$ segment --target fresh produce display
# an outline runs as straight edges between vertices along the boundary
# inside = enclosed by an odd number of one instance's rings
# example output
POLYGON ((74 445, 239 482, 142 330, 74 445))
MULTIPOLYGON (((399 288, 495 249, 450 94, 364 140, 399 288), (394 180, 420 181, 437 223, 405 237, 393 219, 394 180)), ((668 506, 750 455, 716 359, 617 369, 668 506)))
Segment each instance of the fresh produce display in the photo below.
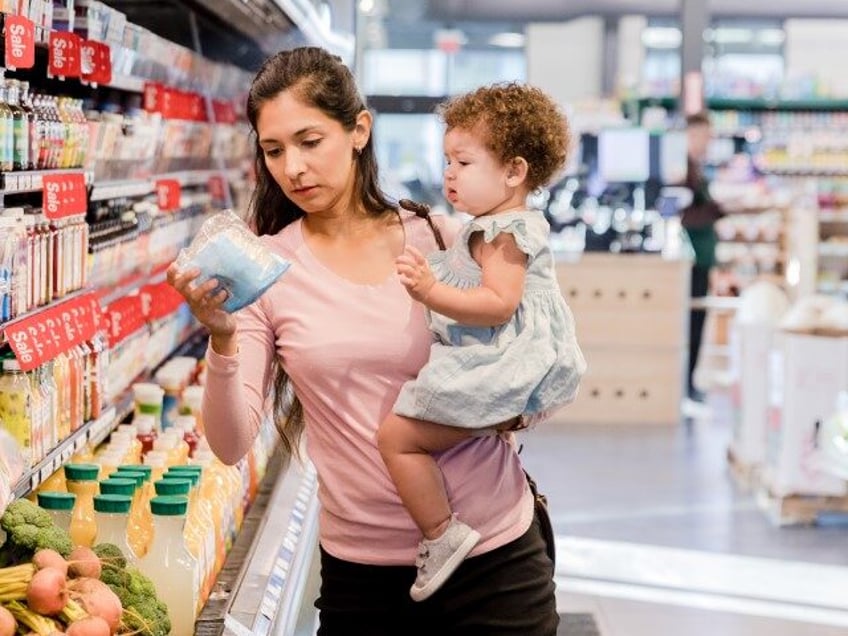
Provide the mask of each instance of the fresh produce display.
POLYGON ((167 609, 157 598, 152 583, 134 568, 128 567, 126 559, 118 547, 110 544, 99 544, 93 548, 79 547, 72 549, 67 533, 53 525, 48 514, 30 501, 22 499, 12 503, 0 519, 0 525, 6 534, 5 543, 0 544, 0 558, 7 566, 0 569, 0 636, 12 636, 21 633, 49 636, 63 633, 69 636, 108 636, 112 634, 130 634, 142 636, 166 636, 171 630, 167 609))
POLYGON ((47 512, 25 498, 10 503, 0 520, 0 527, 7 533, 7 540, 0 550, 0 565, 11 565, 30 561, 37 550, 44 549, 51 549, 57 552, 63 557, 70 557, 73 547, 69 534, 55 525, 47 512))

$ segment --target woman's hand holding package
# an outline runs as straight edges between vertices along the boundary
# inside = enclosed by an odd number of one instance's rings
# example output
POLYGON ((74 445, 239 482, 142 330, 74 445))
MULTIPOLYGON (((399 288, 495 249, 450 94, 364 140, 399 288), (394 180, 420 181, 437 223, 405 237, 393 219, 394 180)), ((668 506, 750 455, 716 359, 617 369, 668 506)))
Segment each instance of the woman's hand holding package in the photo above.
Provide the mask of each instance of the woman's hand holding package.
POLYGON ((222 306, 227 298, 227 292, 223 290, 217 292, 213 291, 218 287, 218 281, 212 278, 200 285, 193 283, 201 273, 199 269, 180 270, 172 263, 167 272, 168 282, 185 298, 193 315, 209 330, 213 340, 213 347, 217 352, 225 355, 232 352, 222 350, 214 343, 224 343, 234 339, 237 324, 235 316, 223 310, 222 306))

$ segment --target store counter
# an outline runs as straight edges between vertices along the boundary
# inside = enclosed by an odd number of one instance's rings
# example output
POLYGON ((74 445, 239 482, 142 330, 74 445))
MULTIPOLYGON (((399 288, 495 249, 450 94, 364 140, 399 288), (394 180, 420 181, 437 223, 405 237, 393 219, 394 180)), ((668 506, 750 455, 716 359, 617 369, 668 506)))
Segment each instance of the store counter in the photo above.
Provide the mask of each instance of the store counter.
POLYGON ((669 259, 653 254, 584 253, 577 261, 557 263, 557 275, 562 292, 575 317, 578 341, 587 360, 588 368, 577 399, 559 413, 557 417, 571 422, 633 424, 651 423, 674 425, 680 421, 680 409, 685 383, 685 367, 688 354, 688 325, 691 262, 684 258, 669 259))

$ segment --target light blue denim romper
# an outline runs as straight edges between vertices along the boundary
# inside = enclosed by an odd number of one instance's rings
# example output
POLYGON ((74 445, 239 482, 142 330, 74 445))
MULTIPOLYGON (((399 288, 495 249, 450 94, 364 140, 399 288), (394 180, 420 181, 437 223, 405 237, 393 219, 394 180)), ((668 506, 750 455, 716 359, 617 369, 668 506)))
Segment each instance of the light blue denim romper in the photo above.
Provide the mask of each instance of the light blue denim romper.
POLYGON ((501 423, 522 414, 530 415, 563 406, 575 398, 586 364, 576 339, 573 317, 563 298, 556 279, 554 259, 549 246, 549 225, 539 211, 521 211, 474 218, 463 228, 450 249, 428 255, 428 261, 437 280, 462 289, 481 285, 482 270, 469 253, 469 239, 474 232, 483 232, 484 241, 491 242, 501 231, 513 234, 518 248, 528 256, 524 294, 517 310, 509 321, 497 327, 470 327, 431 311, 426 312, 434 337, 429 361, 420 371, 417 378, 404 384, 395 404, 395 412, 399 415, 464 428, 482 428, 501 423))

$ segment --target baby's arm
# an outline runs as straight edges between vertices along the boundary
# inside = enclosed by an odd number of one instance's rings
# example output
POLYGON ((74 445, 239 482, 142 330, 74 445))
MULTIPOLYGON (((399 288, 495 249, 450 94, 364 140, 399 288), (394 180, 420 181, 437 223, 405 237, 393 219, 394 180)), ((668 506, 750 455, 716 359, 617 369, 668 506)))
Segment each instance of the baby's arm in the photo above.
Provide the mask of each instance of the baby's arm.
POLYGON ((451 318, 462 324, 481 327, 495 326, 505 323, 515 312, 523 295, 527 258, 518 248, 513 237, 505 232, 496 236, 491 243, 482 242, 479 255, 482 272, 481 285, 470 289, 460 289, 436 281, 423 254, 409 245, 397 260, 397 271, 401 281, 413 298, 424 304, 433 311, 451 318))

